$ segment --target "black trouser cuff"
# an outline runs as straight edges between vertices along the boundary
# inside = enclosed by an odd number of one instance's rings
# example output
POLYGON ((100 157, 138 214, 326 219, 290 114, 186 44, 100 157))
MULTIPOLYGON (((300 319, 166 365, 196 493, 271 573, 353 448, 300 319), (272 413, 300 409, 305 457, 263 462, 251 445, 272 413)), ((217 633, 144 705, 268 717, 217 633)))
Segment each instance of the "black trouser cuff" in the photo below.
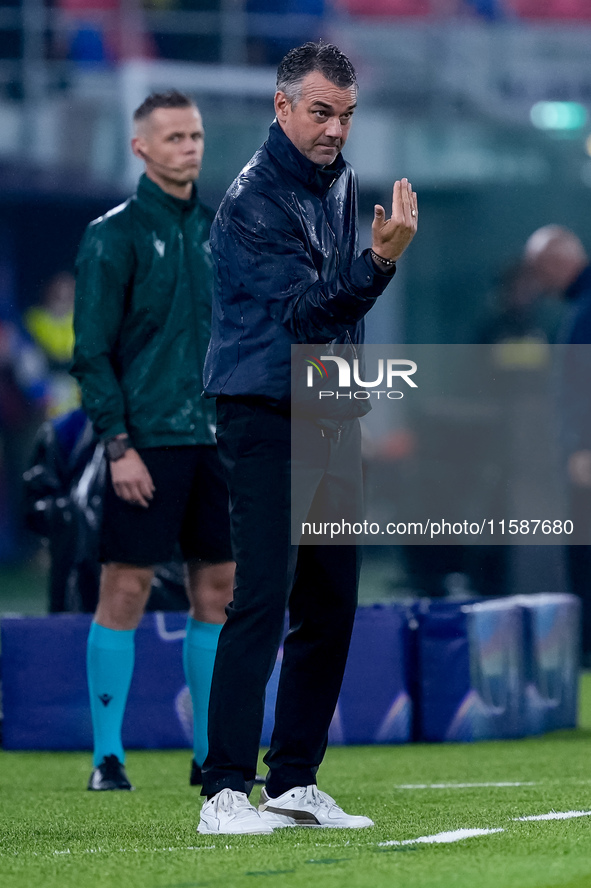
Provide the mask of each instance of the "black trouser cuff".
POLYGON ((236 792, 244 792, 249 797, 254 785, 254 778, 249 780, 245 780, 242 774, 238 773, 225 774, 216 778, 208 776, 204 771, 201 794, 209 799, 214 795, 226 788, 228 788, 236 792))
POLYGON ((311 784, 316 784, 316 777, 308 770, 304 771, 292 768, 283 768, 274 772, 270 770, 266 779, 266 791, 271 798, 277 798, 297 786, 307 786, 311 784))

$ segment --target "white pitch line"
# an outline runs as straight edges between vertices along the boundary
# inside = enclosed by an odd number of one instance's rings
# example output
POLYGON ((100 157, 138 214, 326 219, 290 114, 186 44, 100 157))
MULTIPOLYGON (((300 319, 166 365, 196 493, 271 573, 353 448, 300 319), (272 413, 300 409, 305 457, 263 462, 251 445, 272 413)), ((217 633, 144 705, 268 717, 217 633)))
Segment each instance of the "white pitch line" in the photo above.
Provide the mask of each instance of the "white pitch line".
MULTIPOLYGON (((495 828, 493 829, 462 829, 444 832, 428 836, 424 836, 413 839, 401 840, 392 840, 378 843, 379 847, 390 846, 399 846, 423 843, 425 844, 448 843, 458 842, 468 838, 484 836, 492 834, 505 832, 505 828, 495 828)), ((591 816, 591 811, 571 811, 567 812, 550 812, 546 814, 512 818, 512 822, 537 821, 564 820, 582 817, 591 816)))
POLYGON ((477 837, 504 832, 504 828, 497 828, 495 829, 462 829, 444 832, 429 836, 424 836, 416 838, 399 841, 392 840, 378 843, 379 847, 388 846, 398 846, 415 844, 420 843, 430 844, 443 843, 452 843, 473 837, 477 837))
POLYGON ((475 782, 473 783, 445 783, 423 784, 409 784, 395 785, 394 789, 406 789, 410 790, 419 789, 454 789, 477 788, 513 787, 534 786, 541 785, 536 782, 475 782))
POLYGON ((591 816, 591 811, 571 811, 567 812, 551 812, 547 814, 540 815, 536 815, 513 818, 514 822, 561 820, 591 816))

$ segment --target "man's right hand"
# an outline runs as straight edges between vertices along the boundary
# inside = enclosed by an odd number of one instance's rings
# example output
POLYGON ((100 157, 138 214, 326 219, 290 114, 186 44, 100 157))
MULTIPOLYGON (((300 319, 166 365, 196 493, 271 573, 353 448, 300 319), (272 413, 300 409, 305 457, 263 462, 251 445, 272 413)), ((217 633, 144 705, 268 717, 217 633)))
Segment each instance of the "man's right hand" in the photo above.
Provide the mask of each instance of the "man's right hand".
POLYGON ((385 218, 385 209, 381 206, 376 204, 372 228, 372 248, 378 257, 395 261, 399 258, 410 243, 416 233, 418 218, 417 196, 409 181, 405 178, 395 182, 393 190, 392 213, 390 220, 385 218))
POLYGON ((126 502, 147 508, 152 500, 155 489, 151 476, 145 464, 136 450, 129 448, 121 458, 110 463, 111 477, 116 494, 126 502))

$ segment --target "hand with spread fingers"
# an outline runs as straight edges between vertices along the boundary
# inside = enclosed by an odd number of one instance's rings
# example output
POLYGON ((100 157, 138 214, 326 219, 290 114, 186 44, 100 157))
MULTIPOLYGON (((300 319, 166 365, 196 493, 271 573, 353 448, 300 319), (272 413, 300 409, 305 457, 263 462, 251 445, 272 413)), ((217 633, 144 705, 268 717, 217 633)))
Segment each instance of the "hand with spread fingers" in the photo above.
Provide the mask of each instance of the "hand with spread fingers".
POLYGON ((392 214, 390 219, 386 219, 385 211, 382 206, 376 205, 374 211, 374 219, 372 225, 372 258, 381 270, 386 269, 398 260, 412 240, 417 231, 418 215, 417 195, 412 189, 411 182, 404 178, 395 182, 393 189, 392 214))

